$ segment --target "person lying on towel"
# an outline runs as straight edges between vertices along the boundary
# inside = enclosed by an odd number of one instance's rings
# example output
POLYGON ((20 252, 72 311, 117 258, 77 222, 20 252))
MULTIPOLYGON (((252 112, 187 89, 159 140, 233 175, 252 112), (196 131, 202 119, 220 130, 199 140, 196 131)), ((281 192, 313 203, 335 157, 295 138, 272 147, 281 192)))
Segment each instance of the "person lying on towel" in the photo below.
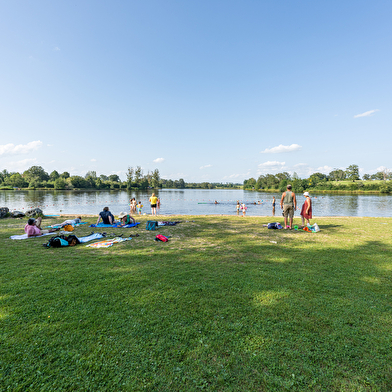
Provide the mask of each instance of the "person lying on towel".
POLYGON ((114 216, 112 214, 109 210, 109 207, 104 207, 103 211, 99 213, 99 215, 96 225, 97 223, 97 226, 102 218, 103 223, 113 225, 115 222, 114 216))
POLYGON ((133 224, 135 223, 135 219, 131 216, 130 215, 125 213, 126 212, 120 212, 119 216, 118 214, 118 219, 120 220, 121 224, 121 226, 127 225, 133 223, 133 224))
POLYGON ((45 234, 57 231, 60 229, 48 229, 42 230, 41 227, 42 218, 38 217, 37 219, 31 218, 29 219, 27 224, 26 224, 24 229, 28 237, 32 237, 39 236, 43 234, 45 234))

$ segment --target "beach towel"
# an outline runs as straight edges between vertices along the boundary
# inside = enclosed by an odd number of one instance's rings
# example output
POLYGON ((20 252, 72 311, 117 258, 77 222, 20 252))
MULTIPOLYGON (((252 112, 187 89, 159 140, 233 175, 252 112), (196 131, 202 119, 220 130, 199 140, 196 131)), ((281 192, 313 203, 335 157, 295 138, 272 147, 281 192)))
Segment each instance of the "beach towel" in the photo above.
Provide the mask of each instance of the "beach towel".
POLYGON ((48 235, 53 235, 53 231, 52 233, 46 233, 39 236, 32 237, 28 237, 27 234, 27 233, 20 235, 14 235, 10 237, 10 239, 15 240, 21 240, 31 238, 39 238, 48 235))
POLYGON ((104 241, 98 242, 92 244, 86 245, 86 247, 99 248, 107 248, 113 246, 113 244, 118 243, 119 243, 133 239, 131 237, 127 238, 117 237, 116 238, 110 239, 104 241))
POLYGON ((96 239, 100 239, 104 237, 101 233, 93 233, 87 236, 82 237, 78 237, 80 243, 85 243, 96 239))
POLYGON ((181 223, 181 221, 169 222, 171 221, 158 221, 158 226, 174 226, 179 223, 181 223))
POLYGON ((117 223, 112 225, 108 224, 101 223, 97 224, 99 225, 93 224, 88 227, 97 227, 114 228, 129 228, 134 227, 140 224, 140 222, 135 222, 137 223, 133 223, 122 226, 120 223, 117 223))

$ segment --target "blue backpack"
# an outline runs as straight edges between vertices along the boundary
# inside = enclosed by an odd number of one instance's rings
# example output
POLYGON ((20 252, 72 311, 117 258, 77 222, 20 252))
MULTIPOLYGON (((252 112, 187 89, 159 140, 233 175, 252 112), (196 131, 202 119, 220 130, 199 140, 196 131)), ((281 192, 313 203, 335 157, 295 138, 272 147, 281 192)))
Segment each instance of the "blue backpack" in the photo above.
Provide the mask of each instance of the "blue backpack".
POLYGON ((155 231, 156 227, 158 226, 158 222, 156 221, 147 221, 146 228, 146 230, 151 230, 155 231))
POLYGON ((268 223, 268 229, 281 229, 283 228, 280 223, 276 222, 272 223, 268 223))

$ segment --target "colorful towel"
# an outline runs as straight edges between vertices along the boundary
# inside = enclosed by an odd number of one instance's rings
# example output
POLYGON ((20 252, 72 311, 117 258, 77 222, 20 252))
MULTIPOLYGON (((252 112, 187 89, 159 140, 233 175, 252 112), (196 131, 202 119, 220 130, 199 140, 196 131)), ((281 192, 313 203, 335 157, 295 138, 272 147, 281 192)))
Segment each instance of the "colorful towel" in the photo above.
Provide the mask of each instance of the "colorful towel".
POLYGON ((140 222, 136 222, 136 223, 133 224, 133 223, 122 226, 120 223, 116 223, 112 225, 108 224, 101 223, 97 224, 99 225, 93 224, 88 227, 97 227, 114 228, 129 228, 134 227, 140 224, 140 222))
POLYGON ((129 238, 116 237, 116 238, 106 240, 106 241, 97 242, 92 244, 86 245, 86 247, 99 248, 107 248, 113 246, 114 243, 119 243, 133 239, 129 237, 129 238))

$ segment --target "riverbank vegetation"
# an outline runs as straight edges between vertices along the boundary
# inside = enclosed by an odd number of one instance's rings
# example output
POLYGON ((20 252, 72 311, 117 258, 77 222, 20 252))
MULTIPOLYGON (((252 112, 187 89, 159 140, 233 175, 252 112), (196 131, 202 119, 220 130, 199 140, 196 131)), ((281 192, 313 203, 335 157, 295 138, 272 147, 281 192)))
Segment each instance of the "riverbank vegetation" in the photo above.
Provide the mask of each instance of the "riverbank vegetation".
POLYGON ((76 189, 126 189, 171 188, 183 189, 188 188, 196 189, 235 188, 243 187, 241 184, 225 183, 211 183, 207 182, 199 183, 186 183, 183 179, 175 180, 161 178, 158 169, 145 174, 140 166, 135 168, 129 167, 127 171, 127 177, 125 181, 121 181, 120 177, 116 174, 106 175, 102 174, 98 176, 95 171, 88 171, 84 177, 75 175, 71 175, 67 172, 60 173, 55 170, 49 174, 40 166, 33 166, 22 173, 4 171, 0 172, 0 189, 65 189, 69 190, 76 189))
POLYGON ((336 169, 332 171, 327 175, 322 173, 317 172, 304 179, 299 178, 295 172, 292 176, 286 172, 275 174, 277 175, 270 174, 260 175, 257 180, 253 178, 245 180, 243 184, 244 189, 263 190, 279 191, 283 192, 289 182, 292 185, 294 192, 313 191, 344 192, 364 193, 368 192, 373 193, 392 193, 392 174, 388 169, 378 172, 373 175, 364 174, 361 181, 359 173, 359 169, 357 165, 350 165, 346 170, 336 169))
MULTIPOLYGON (((81 245, 70 248, 45 249, 42 245, 49 237, 12 241, 8 236, 22 233, 24 221, 3 219, 0 223, 0 238, 2 244, 0 298, 0 389, 17 391, 34 390, 157 391, 387 391, 392 390, 392 312, 391 303, 392 281, 392 218, 332 218, 316 219, 322 231, 315 233, 262 228, 273 218, 178 216, 164 219, 183 221, 178 226, 161 228, 154 232, 144 230, 148 217, 143 215, 138 229, 109 229, 125 236, 138 233, 132 240, 106 249, 91 249, 81 245), (157 232, 171 236, 169 243, 154 242, 157 232)), ((74 233, 79 236, 92 232, 88 225, 77 227, 74 233)), ((63 218, 44 219, 45 225, 61 222, 63 218)), ((96 218, 83 218, 92 224, 96 218)))

